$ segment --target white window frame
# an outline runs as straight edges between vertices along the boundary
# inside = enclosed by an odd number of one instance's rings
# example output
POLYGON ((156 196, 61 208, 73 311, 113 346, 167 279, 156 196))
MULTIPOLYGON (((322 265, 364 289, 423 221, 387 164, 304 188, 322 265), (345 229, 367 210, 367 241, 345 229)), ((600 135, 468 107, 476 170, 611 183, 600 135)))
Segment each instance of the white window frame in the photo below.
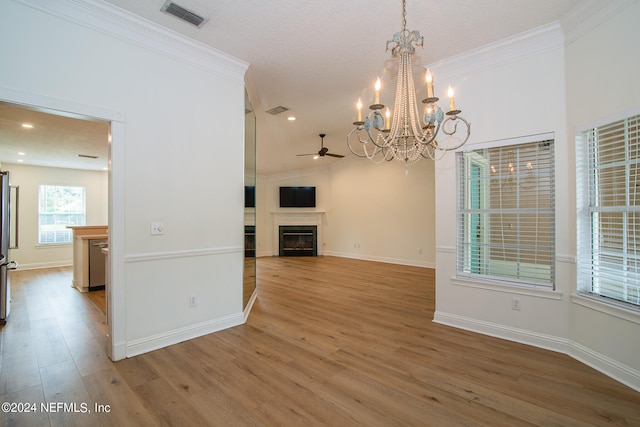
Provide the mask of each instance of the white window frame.
POLYGON ((82 225, 86 225, 86 189, 84 186, 72 185, 46 184, 41 184, 38 188, 38 246, 67 245, 72 244, 72 230, 67 228, 67 226, 82 225), (50 188, 70 188, 81 191, 81 199, 76 202, 81 205, 79 209, 69 210, 69 207, 61 206, 56 210, 49 212, 42 210, 42 204, 44 195, 43 193, 50 190, 50 188), (47 224, 43 224, 41 220, 43 215, 73 215, 80 216, 78 221, 71 221, 57 222, 56 226, 49 229, 45 229, 47 224), (44 233, 53 233, 53 239, 43 239, 44 233))
POLYGON ((640 124, 640 110, 635 110, 602 120, 578 130, 576 135, 577 231, 577 289, 578 295, 590 298, 607 306, 640 312, 640 273, 624 265, 619 265, 619 269, 601 269, 603 255, 598 244, 602 233, 597 220, 600 212, 614 212, 621 213, 623 220, 622 230, 623 244, 619 254, 624 260, 630 257, 639 258, 640 254, 629 245, 630 232, 627 228, 628 215, 640 212, 640 207, 630 203, 630 166, 636 167, 640 162, 638 157, 631 158, 629 150, 629 138, 635 138, 635 143, 640 144, 640 135, 629 135, 629 120, 640 124), (622 126, 624 133, 623 145, 625 150, 625 204, 617 206, 600 206, 598 201, 603 191, 598 184, 601 175, 598 171, 610 165, 598 160, 595 148, 599 141, 597 129, 605 129, 614 126, 622 126), (614 292, 605 290, 601 282, 607 274, 614 274, 619 285, 621 297, 615 296, 614 292))
MULTIPOLYGON (((456 278, 461 279, 467 279, 492 283, 503 285, 551 290, 555 290, 555 203, 554 196, 555 190, 554 137, 553 133, 541 134, 471 145, 458 151, 457 158, 457 246, 456 278), (543 280, 519 271, 521 261, 516 262, 517 266, 512 271, 519 270, 513 274, 500 274, 488 267, 492 262, 490 258, 490 246, 497 247, 488 240, 491 233, 489 229, 489 216, 497 210, 485 205, 489 195, 481 196, 477 206, 471 206, 471 191, 470 187, 472 179, 469 174, 469 168, 473 165, 479 165, 487 170, 491 167, 487 162, 486 158, 479 153, 483 150, 488 149, 514 147, 516 150, 519 146, 533 143, 549 143, 550 155, 549 168, 542 173, 548 173, 551 199, 549 209, 537 209, 536 213, 544 213, 550 217, 548 226, 551 234, 549 247, 550 259, 548 267, 548 279, 543 280), (479 214, 479 224, 481 229, 479 233, 480 253, 478 258, 483 261, 478 263, 476 271, 472 271, 471 246, 472 221, 468 218, 474 213, 479 214)), ((484 185, 485 189, 480 189, 480 193, 489 191, 488 185, 490 177, 484 185)), ((517 212, 528 213, 523 209, 517 212)), ((520 194, 520 189, 513 190, 520 194)), ((517 237, 520 242, 520 232, 517 237)))

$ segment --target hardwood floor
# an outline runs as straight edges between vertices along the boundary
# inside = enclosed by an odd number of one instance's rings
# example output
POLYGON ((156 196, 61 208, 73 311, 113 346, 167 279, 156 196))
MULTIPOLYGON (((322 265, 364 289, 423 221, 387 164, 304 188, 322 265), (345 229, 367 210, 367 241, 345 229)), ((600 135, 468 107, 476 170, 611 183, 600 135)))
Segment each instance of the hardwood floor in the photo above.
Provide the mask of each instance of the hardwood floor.
POLYGON ((258 297, 247 324, 115 363, 107 360, 104 315, 90 299, 69 287, 71 273, 55 269, 12 273, 13 307, 9 322, 0 332, 0 401, 15 403, 37 402, 37 413, 0 413, 1 425, 94 425, 333 426, 532 426, 640 425, 640 394, 564 355, 434 324, 434 270, 330 257, 257 258, 258 297), (91 413, 64 411, 42 413, 39 402, 74 404, 86 404, 91 413), (95 412, 95 404, 108 405, 109 412, 95 412))

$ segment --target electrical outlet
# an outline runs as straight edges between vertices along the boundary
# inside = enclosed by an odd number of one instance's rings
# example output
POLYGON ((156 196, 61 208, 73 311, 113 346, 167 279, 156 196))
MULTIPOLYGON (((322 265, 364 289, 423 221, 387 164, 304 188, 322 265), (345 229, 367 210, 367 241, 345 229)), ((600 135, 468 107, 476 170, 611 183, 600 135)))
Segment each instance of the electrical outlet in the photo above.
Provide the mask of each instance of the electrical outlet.
POLYGON ((519 298, 514 298, 516 297, 512 298, 512 310, 515 310, 520 311, 521 309, 521 303, 519 298))
POLYGON ((192 296, 194 295, 190 296, 189 297, 189 307, 191 307, 192 308, 197 306, 197 301, 196 296, 192 296))
POLYGON ((417 248, 417 252, 420 256, 422 253, 422 248, 417 248))

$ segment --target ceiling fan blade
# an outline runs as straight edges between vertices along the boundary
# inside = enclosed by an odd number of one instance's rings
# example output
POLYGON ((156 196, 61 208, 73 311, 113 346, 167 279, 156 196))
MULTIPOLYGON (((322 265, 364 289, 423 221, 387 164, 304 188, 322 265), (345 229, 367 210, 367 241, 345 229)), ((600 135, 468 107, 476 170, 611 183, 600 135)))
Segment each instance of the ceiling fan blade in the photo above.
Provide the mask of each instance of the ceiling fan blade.
POLYGON ((298 154, 295 156, 313 156, 318 154, 316 153, 310 153, 306 154, 298 154))
POLYGON ((342 158, 346 156, 342 155, 330 153, 328 153, 328 152, 324 155, 338 158, 342 158))

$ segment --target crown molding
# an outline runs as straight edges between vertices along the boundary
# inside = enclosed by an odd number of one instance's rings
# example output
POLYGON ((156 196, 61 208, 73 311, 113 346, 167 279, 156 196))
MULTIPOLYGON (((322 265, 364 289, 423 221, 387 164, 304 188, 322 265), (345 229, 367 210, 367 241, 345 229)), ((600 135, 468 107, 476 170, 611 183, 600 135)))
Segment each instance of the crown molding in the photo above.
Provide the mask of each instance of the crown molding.
POLYGON ((635 3, 635 0, 611 0, 607 1, 599 0, 588 0, 579 4, 568 13, 560 20, 565 34, 565 40, 567 44, 572 42, 584 35, 592 29, 598 26, 625 8, 635 3))
POLYGON ((156 52, 234 80, 244 82, 244 76, 249 64, 239 59, 166 28, 160 26, 146 19, 139 17, 110 4, 97 0, 71 0, 48 2, 37 0, 12 0, 17 3, 63 19, 85 27, 156 52))
POLYGON ((557 21, 499 41, 450 57, 438 62, 427 65, 427 68, 437 72, 439 80, 468 75, 478 71, 541 54, 564 46, 564 37, 561 24, 557 21))

